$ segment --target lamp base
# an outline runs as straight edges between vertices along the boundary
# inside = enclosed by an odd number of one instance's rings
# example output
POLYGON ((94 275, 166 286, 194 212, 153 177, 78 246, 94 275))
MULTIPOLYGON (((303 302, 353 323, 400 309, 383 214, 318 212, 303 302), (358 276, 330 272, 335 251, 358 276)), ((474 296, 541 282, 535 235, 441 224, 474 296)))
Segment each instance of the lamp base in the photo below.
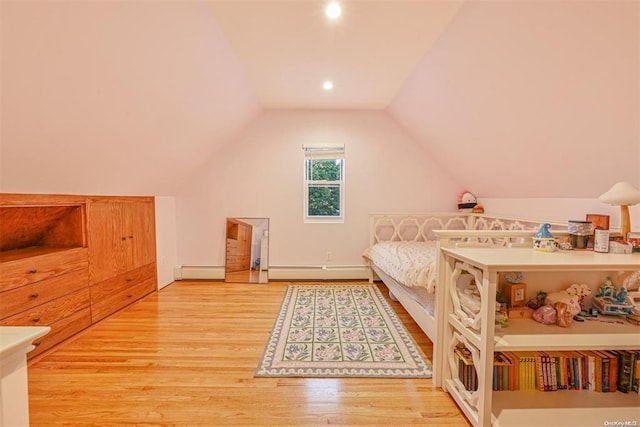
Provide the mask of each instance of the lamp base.
POLYGON ((626 241, 628 237, 628 233, 631 231, 630 214, 628 205, 620 205, 621 213, 621 231, 623 239, 626 241))

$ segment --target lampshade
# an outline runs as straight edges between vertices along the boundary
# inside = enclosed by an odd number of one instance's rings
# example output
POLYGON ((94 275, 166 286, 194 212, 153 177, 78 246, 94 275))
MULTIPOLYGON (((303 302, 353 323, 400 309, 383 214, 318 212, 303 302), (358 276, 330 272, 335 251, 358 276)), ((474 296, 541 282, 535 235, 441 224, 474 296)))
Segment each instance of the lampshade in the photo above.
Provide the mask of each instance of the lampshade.
POLYGON ((640 203, 640 190, 636 189, 633 185, 628 182, 618 182, 612 188, 599 197, 600 201, 613 205, 626 205, 628 206, 640 203))
POLYGON ((623 236, 626 240, 628 234, 631 229, 630 218, 628 206, 640 203, 640 191, 628 182, 618 182, 605 193, 599 197, 600 201, 612 205, 617 205, 621 206, 621 231, 623 236))

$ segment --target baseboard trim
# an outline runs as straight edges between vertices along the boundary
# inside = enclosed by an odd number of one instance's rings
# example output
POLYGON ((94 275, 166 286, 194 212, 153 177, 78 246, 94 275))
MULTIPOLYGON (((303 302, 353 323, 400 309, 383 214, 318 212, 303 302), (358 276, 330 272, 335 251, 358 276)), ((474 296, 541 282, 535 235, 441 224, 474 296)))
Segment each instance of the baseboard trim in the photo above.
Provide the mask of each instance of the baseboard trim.
POLYGON ((202 266, 183 266, 177 269, 176 268, 175 280, 224 280, 225 276, 225 272, 224 267, 202 266))
MULTIPOLYGON (((268 270, 268 276, 270 281, 281 280, 368 280, 370 271, 368 266, 362 265, 360 266, 270 266, 268 270)), ((225 274, 224 267, 220 266, 183 266, 174 270, 174 280, 224 280, 225 274)))

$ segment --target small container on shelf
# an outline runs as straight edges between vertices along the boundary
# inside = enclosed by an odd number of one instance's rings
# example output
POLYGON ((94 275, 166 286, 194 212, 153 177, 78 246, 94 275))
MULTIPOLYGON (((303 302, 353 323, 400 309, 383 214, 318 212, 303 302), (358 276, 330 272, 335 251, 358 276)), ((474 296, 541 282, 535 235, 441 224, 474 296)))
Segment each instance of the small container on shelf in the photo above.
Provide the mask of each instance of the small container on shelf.
POLYGON ((538 251, 547 252, 553 252, 557 250, 558 246, 553 235, 549 232, 551 225, 548 223, 544 223, 540 228, 538 232, 534 235, 533 240, 533 248, 538 251))

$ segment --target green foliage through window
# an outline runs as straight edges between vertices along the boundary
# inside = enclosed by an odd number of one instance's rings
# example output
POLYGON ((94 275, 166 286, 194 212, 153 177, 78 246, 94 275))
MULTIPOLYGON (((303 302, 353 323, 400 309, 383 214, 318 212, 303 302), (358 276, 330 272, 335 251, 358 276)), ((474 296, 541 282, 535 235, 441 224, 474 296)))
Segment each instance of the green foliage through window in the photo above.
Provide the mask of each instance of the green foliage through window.
POLYGON ((308 158, 305 160, 307 201, 307 217, 341 218, 342 214, 342 192, 344 159, 340 158, 308 158))

